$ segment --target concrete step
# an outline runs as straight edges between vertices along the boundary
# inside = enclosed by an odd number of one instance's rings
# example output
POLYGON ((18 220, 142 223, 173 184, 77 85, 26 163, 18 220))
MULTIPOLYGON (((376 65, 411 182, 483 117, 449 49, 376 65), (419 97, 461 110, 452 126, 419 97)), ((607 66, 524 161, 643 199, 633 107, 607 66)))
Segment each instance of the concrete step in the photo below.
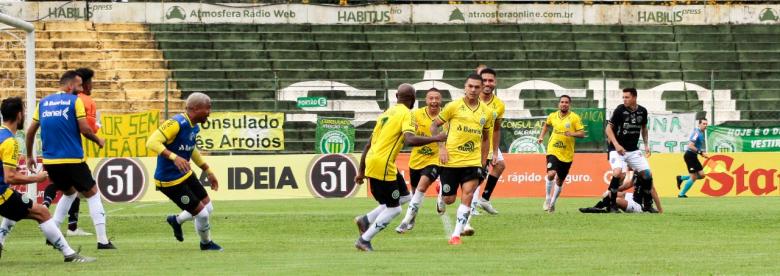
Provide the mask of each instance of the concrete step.
POLYGON ((94 27, 91 22, 77 21, 72 22, 45 22, 40 30, 47 31, 93 31, 94 27))
POLYGON ((94 28, 99 32, 141 32, 146 33, 150 32, 148 27, 142 24, 136 23, 113 23, 109 24, 94 24, 94 28))

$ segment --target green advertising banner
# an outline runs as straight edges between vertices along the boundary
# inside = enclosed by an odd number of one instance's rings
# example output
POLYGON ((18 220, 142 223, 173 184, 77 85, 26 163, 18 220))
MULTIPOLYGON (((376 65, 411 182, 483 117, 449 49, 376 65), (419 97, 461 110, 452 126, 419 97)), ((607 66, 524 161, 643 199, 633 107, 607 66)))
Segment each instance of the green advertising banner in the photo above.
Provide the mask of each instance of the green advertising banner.
POLYGON ((342 153, 351 153, 354 151, 355 135, 355 128, 352 124, 353 119, 347 118, 334 118, 318 117, 317 120, 316 136, 315 140, 316 142, 315 149, 317 154, 342 153))
POLYGON ((748 128, 727 127, 715 126, 709 126, 707 129, 707 146, 708 152, 775 152, 780 151, 780 126, 772 127, 748 128))
POLYGON ((545 153, 546 143, 541 144, 537 143, 537 139, 545 122, 546 117, 531 117, 533 118, 513 119, 503 119, 501 123, 501 133, 500 148, 507 153, 545 153))
MULTIPOLYGON (((570 110, 579 115, 582 121, 586 134, 585 138, 577 139, 576 141, 575 152, 578 149, 586 149, 589 151, 604 151, 606 148, 606 138, 604 133, 605 116, 605 110, 601 108, 574 108, 570 110)), ((557 109, 545 109, 545 114, 550 114, 557 111, 557 109)))

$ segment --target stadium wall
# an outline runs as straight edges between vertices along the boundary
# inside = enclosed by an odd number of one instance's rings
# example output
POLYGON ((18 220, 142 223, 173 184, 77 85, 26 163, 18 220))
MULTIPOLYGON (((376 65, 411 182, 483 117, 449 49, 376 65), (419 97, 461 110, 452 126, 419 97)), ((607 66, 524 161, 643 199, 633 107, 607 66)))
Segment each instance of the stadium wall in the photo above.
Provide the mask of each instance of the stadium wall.
MULTIPOLYGON (((208 191, 214 200, 239 200, 368 197, 367 185, 355 185, 354 181, 359 155, 332 154, 326 155, 303 154, 299 155, 252 156, 218 156, 208 157, 208 161, 220 182, 218 191, 208 191)), ((693 197, 780 196, 780 156, 773 153, 725 153, 715 154, 703 164, 707 178, 698 181, 688 195, 693 197)), ((153 157, 134 158, 89 158, 88 162, 103 197, 109 202, 167 201, 163 194, 156 191, 153 178, 156 161, 153 157)), ((501 198, 532 197, 544 197, 545 156, 541 154, 505 154, 506 169, 493 196, 501 198)), ((605 153, 577 153, 562 196, 567 197, 598 197, 607 189, 611 174, 605 153)), ((675 176, 687 173, 681 154, 662 154, 654 154, 648 159, 653 172, 655 186, 661 197, 676 197, 678 193, 675 183, 675 176)), ((398 168, 408 182, 408 154, 400 154, 397 161, 398 168)), ((193 166, 193 171, 206 186, 211 185, 199 169, 193 166)), ((435 189, 429 189, 427 196, 435 196, 435 189)), ((42 191, 47 183, 41 183, 38 191, 42 191)))
POLYGON ((623 5, 537 4, 451 5, 431 4, 377 5, 348 7, 296 4, 260 5, 233 4, 173 3, 91 3, 75 2, 25 2, 0 4, 0 12, 27 20, 59 21, 64 20, 88 20, 98 23, 224 23, 249 24, 473 24, 478 23, 563 24, 682 25, 745 24, 778 24, 780 5, 684 5, 666 6, 644 5, 623 5))

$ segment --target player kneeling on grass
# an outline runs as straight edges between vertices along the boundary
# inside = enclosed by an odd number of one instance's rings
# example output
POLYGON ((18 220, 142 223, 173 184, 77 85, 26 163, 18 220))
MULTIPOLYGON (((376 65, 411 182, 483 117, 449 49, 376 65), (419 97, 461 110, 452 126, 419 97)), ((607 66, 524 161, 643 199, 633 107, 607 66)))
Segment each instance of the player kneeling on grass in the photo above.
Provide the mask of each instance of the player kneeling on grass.
POLYGON ((30 198, 23 198, 22 194, 12 189, 9 185, 23 185, 41 182, 48 178, 48 172, 43 172, 27 176, 17 171, 19 152, 19 145, 14 137, 17 130, 23 126, 24 118, 23 103, 20 97, 14 97, 3 100, 0 106, 0 112, 3 118, 3 125, 0 129, 0 160, 4 166, 0 174, 0 215, 4 217, 0 230, 0 255, 1 255, 6 238, 17 221, 24 219, 31 219, 37 221, 41 230, 49 243, 63 254, 65 262, 94 262, 94 258, 81 256, 70 247, 52 218, 47 208, 42 205, 34 204, 30 198))
POLYGON ((195 147, 195 138, 200 130, 198 124, 204 123, 210 114, 211 106, 210 98, 205 94, 196 92, 187 97, 185 113, 176 115, 164 122, 158 130, 152 134, 147 143, 147 148, 158 153, 157 166, 154 177, 156 185, 163 194, 176 203, 179 208, 183 210, 180 214, 168 216, 167 221, 173 229, 175 238, 179 241, 183 241, 183 236, 181 224, 194 218, 195 228, 201 238, 200 249, 223 251, 222 247, 212 241, 210 235, 209 215, 213 212, 213 208, 209 196, 196 176, 190 168, 190 159, 207 174, 211 189, 215 191, 218 189, 218 181, 195 147))
MULTIPOLYGON (((638 180, 636 175, 633 174, 633 172, 629 172, 626 176, 624 183, 619 187, 616 202, 618 208, 624 212, 629 213, 643 213, 642 204, 635 198, 633 192, 624 192, 627 190, 634 187, 634 183, 638 180)), ((610 205, 610 192, 609 190, 603 193, 602 200, 592 207, 582 208, 578 209, 583 213, 608 213, 607 209, 610 205)), ((657 213, 663 213, 663 209, 660 200, 654 187, 651 190, 652 199, 657 207, 657 213)))

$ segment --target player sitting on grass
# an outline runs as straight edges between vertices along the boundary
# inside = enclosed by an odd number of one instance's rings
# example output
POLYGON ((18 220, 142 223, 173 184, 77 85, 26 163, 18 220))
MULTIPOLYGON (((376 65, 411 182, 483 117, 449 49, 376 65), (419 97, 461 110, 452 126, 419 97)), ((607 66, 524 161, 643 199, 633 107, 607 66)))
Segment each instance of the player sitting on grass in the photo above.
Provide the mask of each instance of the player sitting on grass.
MULTIPOLYGON (((634 183, 637 181, 637 177, 633 172, 629 172, 626 176, 626 179, 623 184, 619 187, 619 191, 616 199, 617 207, 624 212, 629 213, 642 213, 642 205, 635 201, 633 192, 624 192, 627 190, 634 187, 634 183)), ((580 212, 585 213, 608 213, 607 208, 610 204, 609 198, 610 192, 606 191, 603 195, 602 199, 594 207, 579 208, 580 212)), ((651 188, 651 192, 652 198, 658 209, 657 213, 663 213, 663 209, 655 188, 651 188)))

